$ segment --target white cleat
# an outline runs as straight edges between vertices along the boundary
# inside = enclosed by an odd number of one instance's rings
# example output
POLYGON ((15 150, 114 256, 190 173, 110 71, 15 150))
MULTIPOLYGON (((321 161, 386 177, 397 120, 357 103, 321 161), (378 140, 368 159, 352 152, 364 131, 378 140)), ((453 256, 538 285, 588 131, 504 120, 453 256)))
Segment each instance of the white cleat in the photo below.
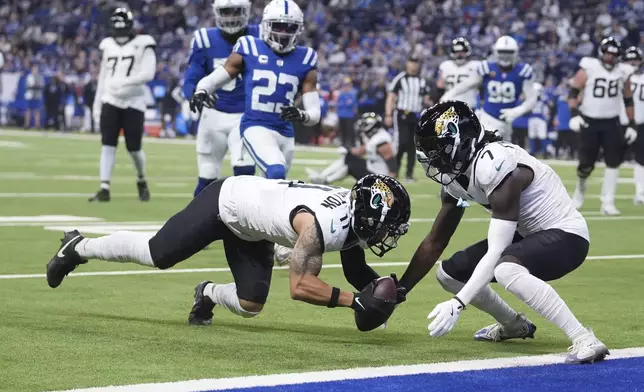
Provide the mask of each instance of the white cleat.
POLYGON ((602 215, 611 216, 617 216, 621 215, 621 211, 617 209, 614 204, 603 204, 600 211, 602 215))
POLYGON ((275 263, 279 266, 285 266, 289 265, 289 262, 292 251, 292 249, 275 243, 274 248, 274 257, 275 263))
POLYGON ((320 173, 316 171, 309 168, 304 168, 310 183, 317 184, 325 184, 325 183, 324 179, 320 173))
POLYGON ((537 328, 534 324, 521 313, 519 313, 516 319, 504 325, 497 323, 481 329, 475 333, 474 340, 481 341, 501 342, 506 340, 519 338, 524 339, 528 338, 533 339, 537 328))
POLYGON ((571 364, 580 364, 597 362, 602 360, 610 353, 607 347, 598 339, 595 336, 591 329, 587 329, 587 333, 574 341, 572 346, 568 348, 569 353, 564 363, 571 364))
POLYGON ((577 210, 581 209, 584 203, 584 193, 576 189, 574 194, 572 198, 574 206, 577 210))

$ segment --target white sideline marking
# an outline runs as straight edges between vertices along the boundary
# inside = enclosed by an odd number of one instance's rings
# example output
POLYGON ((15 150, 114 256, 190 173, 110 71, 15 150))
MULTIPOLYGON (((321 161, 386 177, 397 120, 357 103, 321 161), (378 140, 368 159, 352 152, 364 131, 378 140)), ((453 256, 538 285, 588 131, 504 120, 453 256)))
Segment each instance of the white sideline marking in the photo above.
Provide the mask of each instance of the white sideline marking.
MULTIPOLYGON (((218 268, 205 268, 173 269, 164 270, 152 269, 132 270, 112 271, 76 272, 71 273, 68 277, 109 276, 149 275, 160 274, 204 273, 230 272, 230 269, 226 267, 218 268)), ((644 254, 637 254, 633 255, 617 255, 595 256, 588 256, 585 260, 639 260, 644 259, 644 254)), ((20 279, 45 278, 47 274, 6 274, 0 276, 0 280, 7 279, 20 279)), ((373 267, 385 267, 406 266, 410 263, 406 261, 380 262, 374 262, 368 261, 368 264, 373 267)), ((342 268, 342 264, 328 264, 321 267, 325 269, 337 269, 342 268)), ((288 270, 289 266, 274 266, 272 270, 288 270)))
MULTIPOLYGON (((64 392, 161 392, 185 392, 219 390, 239 388, 267 387, 322 382, 366 379, 423 374, 434 374, 519 367, 531 367, 563 363, 564 354, 545 354, 545 355, 459 361, 438 363, 360 368, 326 371, 227 378, 194 380, 179 382, 156 383, 120 386, 114 386, 69 390, 64 392)), ((611 355, 606 359, 611 360, 644 356, 644 347, 611 350, 611 355)))
POLYGON ((25 146, 24 142, 14 141, 0 140, 0 147, 15 148, 24 148, 25 146))
POLYGON ((90 217, 85 217, 62 215, 41 215, 39 216, 0 216, 0 223, 21 223, 64 222, 91 222, 102 221, 102 218, 90 217))

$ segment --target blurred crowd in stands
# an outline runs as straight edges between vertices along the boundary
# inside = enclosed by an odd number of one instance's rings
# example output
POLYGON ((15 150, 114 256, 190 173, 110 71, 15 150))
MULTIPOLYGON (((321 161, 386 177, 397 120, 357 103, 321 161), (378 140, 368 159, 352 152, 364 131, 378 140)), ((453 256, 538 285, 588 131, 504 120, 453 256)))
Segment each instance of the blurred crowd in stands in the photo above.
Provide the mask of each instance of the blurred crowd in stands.
MULTIPOLYGON (((453 37, 464 36, 471 41, 475 58, 487 58, 492 45, 499 36, 508 33, 519 41, 521 58, 532 63, 538 79, 554 92, 564 93, 566 79, 571 76, 582 56, 594 55, 597 42, 610 34, 626 45, 644 45, 644 0, 321 0, 295 0, 305 12, 305 36, 302 42, 318 50, 320 83, 326 105, 333 108, 341 92, 353 94, 357 100, 348 100, 350 107, 337 107, 338 113, 374 111, 382 113, 386 97, 386 85, 404 66, 406 56, 412 51, 423 59, 421 75, 431 81, 440 63, 448 58, 448 47, 453 37)), ((127 4, 135 14, 137 30, 154 36, 157 41, 157 80, 166 87, 154 96, 160 103, 180 81, 188 59, 191 36, 195 29, 215 25, 210 0, 131 0, 127 2, 71 0, 4 0, 0 6, 0 51, 4 56, 3 72, 33 73, 37 81, 43 81, 43 96, 52 82, 56 84, 54 99, 61 99, 61 106, 73 103, 83 109, 92 99, 100 54, 96 46, 107 33, 106 15, 117 5, 127 4)), ((253 0, 252 23, 258 23, 267 0, 253 0)), ((88 120, 74 119, 75 109, 66 127, 89 129, 91 125, 88 120)))

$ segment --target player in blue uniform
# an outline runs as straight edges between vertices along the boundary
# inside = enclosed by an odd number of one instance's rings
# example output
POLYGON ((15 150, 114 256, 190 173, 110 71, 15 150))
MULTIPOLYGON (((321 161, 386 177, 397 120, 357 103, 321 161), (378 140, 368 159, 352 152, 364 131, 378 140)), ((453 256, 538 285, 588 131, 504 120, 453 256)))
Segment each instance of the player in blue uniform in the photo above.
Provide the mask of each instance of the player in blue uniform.
MULTIPOLYGON (((220 87, 217 92, 219 99, 213 108, 204 108, 201 112, 196 144, 199 177, 195 192, 195 196, 209 184, 221 176, 222 162, 227 150, 231 153, 231 164, 235 175, 253 175, 255 171, 254 162, 248 154, 244 154, 239 127, 245 104, 245 98, 243 82, 240 77, 220 87)), ((244 36, 259 36, 259 26, 248 24, 251 5, 249 0, 213 0, 213 8, 216 18, 216 28, 201 28, 194 33, 188 69, 186 70, 183 91, 184 96, 190 100, 198 82, 215 69, 222 66, 230 54, 239 37, 244 36)))
POLYGON ((246 96, 246 107, 241 122, 241 130, 243 143, 259 168, 263 171, 267 178, 278 179, 285 178, 292 162, 294 147, 294 131, 291 122, 297 121, 309 126, 319 123, 321 107, 317 87, 317 54, 313 49, 296 45, 303 30, 303 13, 297 4, 291 0, 273 0, 265 8, 263 14, 261 40, 251 36, 241 36, 223 67, 217 69, 199 82, 191 101, 193 110, 214 105, 217 100, 212 94, 222 86, 242 75, 246 96), (298 93, 302 94, 303 110, 296 108, 293 104, 298 93))
POLYGON ((512 132, 512 123, 519 117, 531 111, 537 100, 538 96, 534 90, 533 71, 529 64, 518 61, 518 44, 511 36, 501 36, 494 45, 495 61, 481 60, 475 77, 465 79, 442 96, 441 101, 451 100, 455 96, 474 88, 481 88, 483 93, 483 102, 479 118, 486 129, 497 130, 505 140, 510 140, 512 132), (525 97, 523 103, 519 104, 521 95, 525 97))

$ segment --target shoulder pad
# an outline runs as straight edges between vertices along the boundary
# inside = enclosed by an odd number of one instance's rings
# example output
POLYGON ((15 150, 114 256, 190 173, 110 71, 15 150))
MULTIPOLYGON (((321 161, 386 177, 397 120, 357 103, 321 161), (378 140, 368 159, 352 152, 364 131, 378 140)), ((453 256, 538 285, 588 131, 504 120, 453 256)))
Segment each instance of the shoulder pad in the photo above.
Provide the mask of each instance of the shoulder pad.
POLYGON ((633 66, 629 64, 623 63, 619 63, 618 66, 626 78, 627 78, 633 74, 636 70, 637 69, 633 66))
POLYGON ((257 45, 256 38, 250 35, 246 35, 238 38, 237 42, 233 48, 233 52, 237 53, 243 56, 251 55, 255 57, 259 56, 257 45))
POLYGON ((337 251, 341 250, 345 243, 350 229, 350 221, 348 204, 336 208, 330 209, 326 208, 318 209, 315 215, 324 243, 324 251, 327 252, 337 251))
POLYGON ((584 57, 580 60, 579 67, 584 69, 585 70, 591 69, 597 65, 597 59, 592 57, 584 57))
POLYGON ((532 78, 534 74, 533 69, 531 65, 527 63, 520 63, 517 65, 519 68, 519 75, 522 79, 526 79, 527 80, 532 79, 532 78))
POLYGON ((514 151, 515 147, 509 144, 505 145, 499 142, 487 144, 478 155, 478 157, 474 162, 473 172, 474 180, 474 184, 485 192, 486 196, 490 194, 504 179, 516 169, 518 162, 514 151))
POLYGON ((304 53, 304 57, 303 58, 302 63, 311 67, 316 67, 318 58, 318 56, 317 52, 313 49, 309 47, 298 47, 297 49, 303 52, 304 53))
POLYGON ((439 66, 439 71, 442 72, 446 72, 449 68, 451 64, 450 65, 451 60, 446 60, 442 62, 441 62, 439 66))
POLYGON ((109 45, 113 44, 114 41, 112 37, 107 37, 102 39, 98 47, 99 49, 99 50, 103 51, 109 47, 109 45))
POLYGON ((139 43, 145 47, 153 46, 154 47, 156 46, 156 42, 154 38, 152 36, 145 34, 141 34, 143 35, 138 35, 136 38, 138 42, 139 43))
POLYGON ((369 139, 369 144, 374 144, 372 145, 378 146, 385 143, 390 143, 392 142, 392 138, 390 134, 385 130, 380 130, 382 131, 379 131, 369 139))

